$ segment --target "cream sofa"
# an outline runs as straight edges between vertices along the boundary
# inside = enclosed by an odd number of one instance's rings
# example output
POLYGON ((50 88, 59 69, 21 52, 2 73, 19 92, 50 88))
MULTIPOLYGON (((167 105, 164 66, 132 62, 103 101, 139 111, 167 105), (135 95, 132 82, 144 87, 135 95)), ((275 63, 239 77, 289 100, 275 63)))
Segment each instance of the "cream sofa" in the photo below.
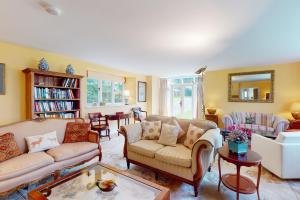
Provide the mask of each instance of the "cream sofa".
POLYGON ((90 131, 89 134, 89 142, 67 143, 63 144, 66 126, 66 123, 75 120, 51 119, 43 121, 25 121, 5 126, 0 127, 0 135, 9 132, 14 133, 16 141, 23 154, 17 157, 4 161, 0 163, 0 195, 4 196, 20 188, 25 187, 29 183, 43 178, 51 174, 56 175, 61 170, 67 167, 78 165, 93 159, 97 157, 101 160, 101 149, 99 143, 99 138, 98 133, 90 131), (47 133, 52 131, 56 131, 58 140, 61 145, 55 148, 45 152, 28 153, 25 137, 47 133))
MULTIPOLYGON (((190 123, 191 123, 206 130, 206 133, 196 142, 191 150, 183 145, 185 138, 185 136, 178 140, 176 147, 165 146, 160 144, 155 140, 142 140, 142 128, 140 123, 127 125, 121 127, 121 133, 125 136, 124 155, 126 157, 128 169, 130 167, 130 163, 136 164, 153 170, 157 173, 162 173, 185 182, 194 186, 195 197, 198 195, 198 187, 201 181, 213 162, 216 150, 222 146, 222 138, 219 130, 214 122, 203 120, 194 120, 178 119, 179 124, 184 131, 187 132, 190 123)), ((159 120, 163 123, 169 121, 171 117, 155 116, 150 116, 145 119, 151 121, 155 121, 159 120)))
POLYGON ((281 132, 275 140, 261 136, 256 134, 252 135, 251 144, 251 149, 258 153, 262 156, 262 165, 267 169, 279 177, 283 179, 300 179, 299 155, 300 149, 300 132, 281 132))

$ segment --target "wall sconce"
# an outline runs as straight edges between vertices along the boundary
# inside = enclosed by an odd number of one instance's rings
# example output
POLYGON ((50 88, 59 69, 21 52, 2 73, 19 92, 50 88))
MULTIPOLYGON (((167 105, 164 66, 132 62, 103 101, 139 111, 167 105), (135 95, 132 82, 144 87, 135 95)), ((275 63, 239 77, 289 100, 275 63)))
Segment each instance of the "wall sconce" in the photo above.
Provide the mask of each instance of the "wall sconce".
POLYGON ((124 95, 125 105, 128 105, 130 95, 130 91, 128 90, 124 90, 124 95))

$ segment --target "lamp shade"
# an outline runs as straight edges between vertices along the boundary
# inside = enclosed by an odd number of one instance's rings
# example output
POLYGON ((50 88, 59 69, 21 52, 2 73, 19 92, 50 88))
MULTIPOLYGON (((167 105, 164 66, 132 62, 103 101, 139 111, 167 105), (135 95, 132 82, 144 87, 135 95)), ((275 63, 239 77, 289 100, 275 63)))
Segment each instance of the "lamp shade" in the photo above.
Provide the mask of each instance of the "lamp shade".
POLYGON ((124 95, 125 97, 129 97, 130 95, 130 91, 128 90, 124 90, 124 95))
POLYGON ((294 119, 298 120, 299 118, 300 120, 300 102, 296 102, 292 104, 291 109, 291 113, 294 119))

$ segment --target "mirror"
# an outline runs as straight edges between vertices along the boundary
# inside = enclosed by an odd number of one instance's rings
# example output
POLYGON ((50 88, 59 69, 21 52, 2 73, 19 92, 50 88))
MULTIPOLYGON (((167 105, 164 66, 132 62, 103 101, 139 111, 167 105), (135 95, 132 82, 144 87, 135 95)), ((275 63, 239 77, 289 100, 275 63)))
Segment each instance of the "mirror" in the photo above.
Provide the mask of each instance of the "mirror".
POLYGON ((237 73, 229 74, 229 81, 228 102, 251 102, 274 103, 274 70, 270 71, 263 71, 253 72, 237 73))

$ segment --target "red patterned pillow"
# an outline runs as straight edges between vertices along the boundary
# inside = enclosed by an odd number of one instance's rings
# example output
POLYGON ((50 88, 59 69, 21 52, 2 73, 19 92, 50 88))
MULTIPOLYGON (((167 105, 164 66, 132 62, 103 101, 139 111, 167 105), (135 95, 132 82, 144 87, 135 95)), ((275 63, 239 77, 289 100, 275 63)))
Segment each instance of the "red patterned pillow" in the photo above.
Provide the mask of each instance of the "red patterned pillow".
POLYGON ((87 142, 88 140, 88 132, 90 129, 90 124, 88 123, 68 122, 70 123, 67 123, 66 128, 64 140, 64 143, 68 143, 83 142, 87 142))
POLYGON ((22 153, 19 148, 15 140, 14 136, 15 135, 11 133, 7 133, 5 134, 0 136, 0 162, 10 159, 14 157, 16 157, 22 154, 22 153))

